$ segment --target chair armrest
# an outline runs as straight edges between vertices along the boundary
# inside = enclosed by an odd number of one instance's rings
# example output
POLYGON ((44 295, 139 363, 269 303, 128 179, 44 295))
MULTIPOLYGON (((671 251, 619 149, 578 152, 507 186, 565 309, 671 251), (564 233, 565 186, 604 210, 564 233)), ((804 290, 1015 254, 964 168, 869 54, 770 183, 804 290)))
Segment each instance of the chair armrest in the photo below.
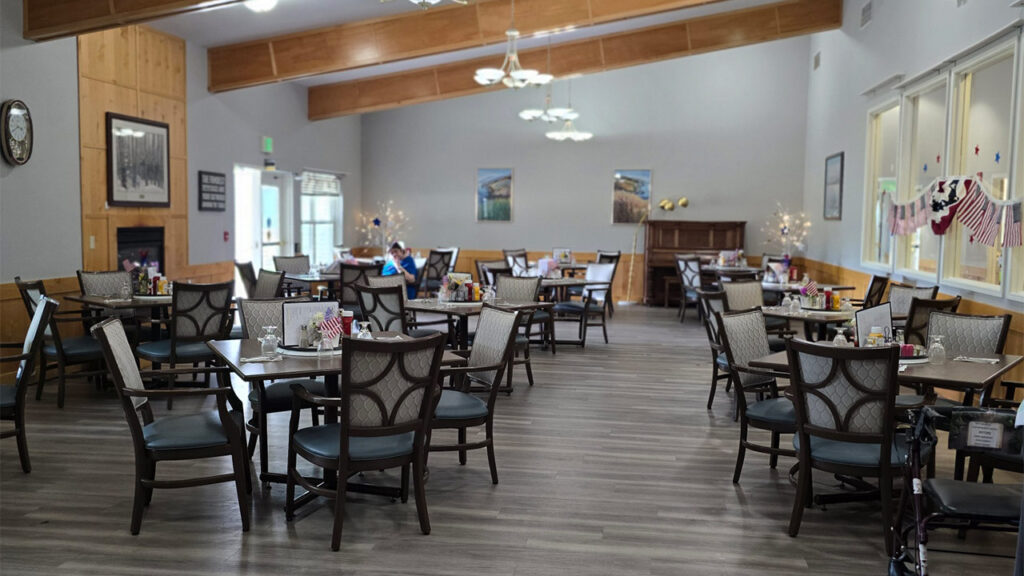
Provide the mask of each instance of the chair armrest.
POLYGON ((730 369, 735 372, 742 373, 747 373, 762 376, 769 376, 775 378, 779 378, 788 379, 790 375, 787 373, 778 372, 768 369, 762 369, 736 365, 730 365, 730 369))
POLYGON ((504 363, 485 366, 470 366, 448 367, 441 367, 440 372, 442 377, 452 376, 458 374, 470 374, 476 372, 481 372, 497 370, 504 366, 504 363))
POLYGON ((21 342, 0 342, 0 348, 22 348, 24 344, 21 342))
POLYGON ((299 383, 294 383, 289 386, 293 392, 293 411, 299 410, 305 405, 311 405, 340 408, 341 406, 341 398, 334 398, 315 395, 311 393, 299 383))
POLYGON ((144 390, 128 388, 123 389, 122 393, 127 396, 132 397, 162 398, 173 397, 225 395, 233 393, 233 389, 229 387, 217 387, 215 388, 180 388, 153 390, 146 389, 144 390))
POLYGON ((11 362, 25 360, 31 358, 31 354, 21 354, 17 355, 5 356, 0 356, 0 362, 11 362))
POLYGON ((141 371, 140 374, 143 378, 150 377, 168 376, 182 374, 219 373, 230 374, 231 370, 225 366, 220 367, 200 368, 187 367, 189 368, 181 368, 141 371))

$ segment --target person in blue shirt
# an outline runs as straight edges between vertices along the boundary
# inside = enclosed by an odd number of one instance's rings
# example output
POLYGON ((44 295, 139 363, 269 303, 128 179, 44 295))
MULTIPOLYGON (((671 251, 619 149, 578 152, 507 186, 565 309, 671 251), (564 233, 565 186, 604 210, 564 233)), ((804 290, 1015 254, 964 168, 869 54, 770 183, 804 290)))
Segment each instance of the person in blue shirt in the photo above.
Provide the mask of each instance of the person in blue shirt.
POLYGON ((404 243, 400 241, 396 241, 389 249, 390 260, 386 263, 381 272, 381 276, 387 276, 400 274, 404 275, 408 298, 413 299, 416 297, 418 288, 415 284, 416 281, 417 269, 414 259, 406 249, 404 243))

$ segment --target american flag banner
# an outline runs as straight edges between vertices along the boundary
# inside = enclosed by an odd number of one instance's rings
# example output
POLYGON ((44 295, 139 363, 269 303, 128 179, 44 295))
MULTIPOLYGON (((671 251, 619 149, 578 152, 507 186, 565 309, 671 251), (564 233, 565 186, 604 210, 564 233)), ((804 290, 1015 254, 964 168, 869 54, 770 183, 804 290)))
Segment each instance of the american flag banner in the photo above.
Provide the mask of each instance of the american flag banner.
POLYGON ((1022 245, 1022 203, 1020 201, 1004 206, 1004 234, 1002 246, 1006 248, 1014 247, 1018 247, 1022 245))
POLYGON ((332 341, 340 336, 342 329, 342 322, 339 316, 331 314, 329 309, 323 321, 321 323, 319 328, 322 337, 332 341))
POLYGON ((952 178, 947 180, 938 180, 931 190, 931 227, 934 235, 944 235, 963 204, 964 198, 972 192, 976 186, 975 182, 971 179, 952 178))
POLYGON ((985 198, 986 205, 985 212, 978 229, 974 229, 974 234, 970 239, 971 242, 977 242, 991 247, 994 246, 999 227, 1001 212, 1001 206, 985 198))

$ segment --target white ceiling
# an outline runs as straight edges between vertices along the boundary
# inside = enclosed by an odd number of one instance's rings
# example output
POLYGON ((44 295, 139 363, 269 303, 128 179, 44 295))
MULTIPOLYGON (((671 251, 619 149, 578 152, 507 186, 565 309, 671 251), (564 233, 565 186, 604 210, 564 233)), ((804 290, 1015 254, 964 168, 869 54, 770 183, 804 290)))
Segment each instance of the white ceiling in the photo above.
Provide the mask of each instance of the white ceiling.
MULTIPOLYGON (((369 19, 422 9, 407 0, 281 0, 271 12, 256 14, 240 4, 163 19, 149 25, 205 47, 234 43, 347 22, 369 19)), ((717 3, 566 31, 558 32, 551 41, 556 44, 729 11, 771 3, 778 0, 728 0, 717 3)), ((394 73, 412 69, 492 55, 499 59, 505 48, 503 44, 491 45, 298 79, 291 81, 307 86, 343 81, 394 73)), ((545 46, 548 38, 535 36, 520 39, 519 46, 521 50, 545 46)))

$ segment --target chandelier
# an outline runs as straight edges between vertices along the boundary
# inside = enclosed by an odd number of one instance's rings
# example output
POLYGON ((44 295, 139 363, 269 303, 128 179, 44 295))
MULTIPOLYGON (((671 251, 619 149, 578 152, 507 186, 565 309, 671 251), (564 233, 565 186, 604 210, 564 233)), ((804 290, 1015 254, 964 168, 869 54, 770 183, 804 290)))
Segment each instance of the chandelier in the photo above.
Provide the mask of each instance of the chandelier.
MULTIPOLYGON (((549 123, 568 120, 578 118, 578 114, 570 108, 551 107, 552 86, 549 82, 546 87, 545 105, 543 109, 533 108, 524 109, 519 114, 520 118, 527 121, 533 121, 539 119, 549 123)), ((547 69, 549 73, 551 69, 550 60, 550 49, 551 43, 549 35, 548 41, 547 54, 547 69)))
POLYGON ((561 142, 562 141, 570 140, 574 142, 580 142, 589 140, 593 137, 593 133, 578 130, 572 122, 580 116, 573 110, 571 102, 571 81, 570 79, 568 90, 568 107, 560 109, 552 109, 557 111, 565 110, 569 112, 560 118, 556 118, 556 120, 565 120, 560 130, 554 130, 546 132, 545 136, 549 139, 561 142))
POLYGON ((542 74, 535 70, 522 68, 517 49, 517 41, 520 35, 519 31, 514 27, 514 0, 511 3, 511 21, 510 28, 506 31, 507 43, 505 58, 500 68, 481 68, 476 70, 474 79, 478 84, 486 86, 494 85, 500 82, 510 88, 518 89, 530 85, 542 85, 550 83, 553 78, 551 74, 542 74))

